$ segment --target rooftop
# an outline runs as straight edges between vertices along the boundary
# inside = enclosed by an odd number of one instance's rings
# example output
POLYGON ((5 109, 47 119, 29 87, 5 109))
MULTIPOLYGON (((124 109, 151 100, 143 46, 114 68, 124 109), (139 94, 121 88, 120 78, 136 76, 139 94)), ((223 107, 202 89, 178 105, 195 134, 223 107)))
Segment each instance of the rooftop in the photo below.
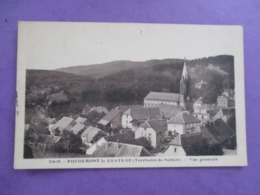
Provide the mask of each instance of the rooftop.
POLYGON ((77 123, 77 124, 73 126, 70 130, 71 131, 75 134, 77 134, 85 128, 85 125, 81 124, 82 123, 77 123))
POLYGON ((157 92, 156 92, 151 92, 143 99, 148 100, 158 100, 169 101, 178 102, 180 100, 181 96, 180 94, 174 93, 157 92))
POLYGON ((165 120, 149 120, 145 121, 142 125, 141 123, 140 127, 149 127, 153 129, 155 129, 153 130, 157 133, 159 133, 167 130, 167 124, 165 120))
POLYGON ((160 118, 160 113, 159 108, 147 108, 141 107, 139 108, 131 108, 127 110, 128 111, 124 112, 124 114, 128 114, 131 115, 132 119, 134 120, 138 120, 155 119, 160 119, 161 117, 160 118))
POLYGON ((58 122, 53 125, 52 129, 54 130, 58 128, 62 130, 66 129, 67 130, 68 130, 73 127, 76 123, 73 118, 68 117, 64 117, 62 118, 58 121, 58 122))
POLYGON ((107 134, 100 129, 92 126, 90 126, 86 129, 85 129, 81 135, 81 137, 86 138, 89 143, 93 141, 94 137, 99 133, 101 132, 105 135, 107 134))
POLYGON ((134 157, 147 156, 151 156, 153 155, 146 150, 146 149, 141 146, 136 145, 119 143, 115 142, 107 142, 98 148, 92 155, 94 157, 134 157))
POLYGON ((178 114, 174 117, 169 120, 168 119, 168 123, 181 124, 187 124, 196 123, 200 123, 200 120, 193 116, 187 112, 179 112, 179 114, 178 114))
POLYGON ((76 120, 77 124, 78 123, 84 124, 87 120, 87 119, 82 117, 78 117, 76 120))
POLYGON ((98 123, 105 126, 109 123, 117 116, 121 113, 123 113, 119 110, 114 110, 114 109, 112 110, 103 117, 98 123))
POLYGON ((177 115, 179 112, 185 110, 181 107, 176 105, 169 105, 162 104, 158 105, 160 112, 161 116, 162 116, 169 119, 170 118, 171 118, 177 115))

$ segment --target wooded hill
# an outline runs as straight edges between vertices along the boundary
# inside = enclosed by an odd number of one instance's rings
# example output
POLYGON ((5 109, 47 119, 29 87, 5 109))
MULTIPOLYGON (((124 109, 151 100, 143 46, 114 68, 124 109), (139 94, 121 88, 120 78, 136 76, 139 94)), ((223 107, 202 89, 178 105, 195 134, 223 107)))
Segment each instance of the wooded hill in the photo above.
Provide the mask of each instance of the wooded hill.
MULTIPOLYGON (((114 105, 127 104, 142 104, 145 96, 151 91, 166 91, 179 93, 179 86, 184 60, 178 59, 166 59, 162 60, 151 60, 143 62, 121 61, 116 61, 98 65, 80 66, 75 66, 66 68, 58 69, 54 71, 30 70, 27 71, 27 90, 33 85, 37 86, 50 84, 61 85, 63 90, 76 102, 87 103, 91 105, 104 105, 111 109, 114 105)), ((205 97, 206 103, 215 103, 217 95, 221 94, 228 85, 227 79, 228 79, 230 88, 234 89, 234 56, 222 55, 218 56, 191 60, 186 60, 188 71, 191 78, 191 99, 195 99, 201 96, 205 97), (200 88, 195 88, 195 84, 201 81, 207 83, 200 88)))

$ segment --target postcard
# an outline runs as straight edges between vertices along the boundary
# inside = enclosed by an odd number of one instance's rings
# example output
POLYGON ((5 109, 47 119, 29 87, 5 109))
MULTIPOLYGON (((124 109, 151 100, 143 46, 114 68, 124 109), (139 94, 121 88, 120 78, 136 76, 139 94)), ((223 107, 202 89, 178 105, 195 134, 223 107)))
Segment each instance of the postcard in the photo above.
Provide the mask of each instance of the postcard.
POLYGON ((206 25, 144 24, 140 23, 94 23, 72 22, 24 22, 20 21, 18 27, 17 90, 14 169, 106 168, 197 167, 247 166, 244 76, 243 41, 243 30, 242 26, 206 25))

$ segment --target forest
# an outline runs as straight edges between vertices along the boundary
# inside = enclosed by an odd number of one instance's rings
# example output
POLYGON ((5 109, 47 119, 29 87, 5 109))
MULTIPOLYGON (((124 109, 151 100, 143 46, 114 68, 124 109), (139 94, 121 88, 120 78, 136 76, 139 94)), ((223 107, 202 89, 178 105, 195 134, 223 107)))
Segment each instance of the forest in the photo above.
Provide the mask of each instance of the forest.
MULTIPOLYGON (((179 88, 184 59, 165 59, 163 60, 152 60, 143 62, 117 61, 99 65, 72 67, 55 70, 27 70, 26 85, 26 106, 31 107, 37 105, 49 105, 50 110, 57 112, 61 111, 67 113, 82 111, 83 105, 87 104, 91 106, 105 106, 109 109, 119 105, 143 104, 143 98, 151 91, 159 91, 179 93, 179 88), (63 101, 59 101, 59 97, 63 97, 63 101), (35 102, 33 106, 31 102, 35 102)), ((221 94, 228 86, 234 90, 234 56, 222 55, 218 56, 191 60, 186 60, 189 76, 190 74, 190 98, 191 102, 202 96, 205 102, 212 104, 216 102, 217 96, 221 94), (196 84, 203 81, 204 85, 199 88, 196 87, 196 84)))

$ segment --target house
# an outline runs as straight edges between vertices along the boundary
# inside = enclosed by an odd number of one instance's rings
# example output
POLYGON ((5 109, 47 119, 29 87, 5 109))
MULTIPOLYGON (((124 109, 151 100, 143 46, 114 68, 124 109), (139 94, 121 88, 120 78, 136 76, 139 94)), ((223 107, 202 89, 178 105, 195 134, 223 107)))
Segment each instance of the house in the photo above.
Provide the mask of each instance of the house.
POLYGON ((202 136, 201 132, 194 132, 196 133, 188 134, 184 134, 180 135, 181 141, 182 146, 187 156, 188 155, 202 155, 203 149, 204 147, 205 149, 205 140, 202 136))
POLYGON ((56 150, 60 151, 61 150, 65 150, 67 146, 67 144, 65 140, 60 136, 47 135, 41 134, 40 133, 38 140, 34 143, 34 147, 31 147, 36 151, 51 151, 56 150))
POLYGON ((58 121, 54 118, 46 118, 48 124, 51 125, 53 125, 58 121))
POLYGON ((86 127, 85 125, 80 123, 76 123, 69 131, 76 135, 80 134, 86 127))
POLYGON ((125 131, 122 133, 115 134, 106 136, 107 137, 104 137, 106 141, 117 142, 117 141, 121 143, 129 143, 129 144, 133 142, 135 139, 134 132, 130 130, 126 131, 125 131))
POLYGON ((108 135, 105 132, 98 128, 91 126, 90 126, 84 130, 81 135, 82 143, 83 143, 88 146, 90 146, 97 141, 100 137, 108 135))
POLYGON ((50 133, 54 135, 59 134, 63 132, 63 130, 65 130, 69 131, 76 123, 76 121, 72 118, 68 117, 64 117, 62 118, 50 128, 49 127, 50 133))
POLYGON ((90 112, 94 111, 100 114, 103 113, 107 114, 109 111, 108 112, 107 108, 100 106, 96 107, 92 107, 89 112, 90 112))
POLYGON ((90 112, 91 108, 89 105, 85 105, 82 111, 82 114, 85 115, 86 115, 90 112))
POLYGON ((217 105, 220 107, 224 107, 225 108, 229 107, 229 95, 227 94, 223 94, 219 96, 218 95, 217 101, 217 105))
POLYGON ((24 128, 25 132, 24 131, 25 135, 25 140, 27 140, 33 142, 37 140, 39 136, 39 132, 31 125, 29 124, 25 124, 25 128, 24 126, 25 130, 24 128))
POLYGON ((176 134, 178 133, 179 135, 187 133, 192 133, 196 132, 196 127, 200 125, 200 120, 190 114, 186 111, 183 111, 181 112, 169 120, 167 122, 167 131, 173 133, 171 134, 176 134))
POLYGON ((229 108, 230 109, 225 108, 221 108, 215 115, 213 118, 213 120, 214 120, 221 118, 226 124, 230 118, 235 116, 235 109, 229 108))
POLYGON ((98 123, 100 125, 104 127, 107 127, 116 128, 121 126, 121 122, 122 114, 123 114, 120 110, 116 110, 114 109, 112 110, 105 115, 98 123))
POLYGON ((161 142, 164 136, 167 129, 167 125, 165 120, 148 120, 139 126, 135 132, 135 139, 137 139, 143 137, 147 139, 150 143, 152 147, 157 148, 158 146, 161 142))
POLYGON ((159 119, 161 118, 159 108, 146 108, 140 107, 138 108, 130 108, 123 113, 122 118, 122 127, 125 128, 129 128, 133 130, 137 130, 135 129, 137 128, 135 124, 138 124, 135 122, 148 120, 155 119, 159 119), (134 122, 136 123, 133 123, 134 122))
POLYGON ((162 104, 158 105, 158 107, 160 112, 160 116, 161 114, 162 119, 169 119, 177 115, 180 111, 184 111, 184 108, 180 106, 176 105, 167 105, 162 104))
MULTIPOLYGON (((220 118, 215 120, 214 121, 207 124, 206 124, 204 128, 207 128, 208 132, 213 135, 216 139, 224 148, 229 149, 235 149, 236 147, 236 132, 229 126, 220 118)), ((203 128, 202 126, 201 128, 203 128)))
POLYGON ((184 156, 186 155, 185 151, 182 146, 181 144, 181 140, 180 136, 176 136, 169 144, 167 148, 163 151, 162 152, 157 154, 157 156, 184 156))
POLYGON ((144 99, 144 107, 148 108, 151 107, 159 107, 157 106, 161 104, 172 105, 178 105, 180 104, 181 96, 180 94, 174 93, 156 92, 150 92, 144 99))
POLYGON ((198 132, 190 134, 183 134, 179 137, 181 137, 181 142, 182 146, 185 151, 186 155, 195 155, 193 156, 202 155, 223 155, 222 145, 219 142, 208 130, 207 128, 203 128, 202 126, 201 132, 198 132))
POLYGON ((118 142, 112 142, 108 141, 104 143, 104 144, 97 148, 97 150, 90 156, 95 157, 137 157, 148 156, 152 156, 152 154, 143 147, 141 146, 129 144, 126 144, 118 142))
POLYGON ((199 98, 199 99, 194 102, 193 107, 193 116, 197 118, 201 121, 202 124, 207 122, 211 120, 219 110, 219 108, 215 106, 217 105, 211 104, 204 104, 202 100, 202 97, 199 98))
POLYGON ((204 98, 201 97, 199 98, 194 102, 193 107, 194 112, 196 112, 202 108, 204 104, 203 103, 202 99, 204 98))
POLYGON ((79 117, 76 118, 78 119, 74 120, 78 123, 85 125, 88 123, 88 120, 85 118, 79 116, 79 117))
POLYGON ((92 155, 97 149, 98 148, 102 145, 107 142, 118 142, 128 144, 139 145, 144 147, 150 149, 150 142, 149 144, 147 140, 146 143, 143 139, 139 138, 140 139, 135 139, 135 137, 133 131, 129 130, 131 131, 126 131, 122 133, 106 136, 101 138, 94 142, 93 143, 86 151, 87 156, 88 155, 92 155))

